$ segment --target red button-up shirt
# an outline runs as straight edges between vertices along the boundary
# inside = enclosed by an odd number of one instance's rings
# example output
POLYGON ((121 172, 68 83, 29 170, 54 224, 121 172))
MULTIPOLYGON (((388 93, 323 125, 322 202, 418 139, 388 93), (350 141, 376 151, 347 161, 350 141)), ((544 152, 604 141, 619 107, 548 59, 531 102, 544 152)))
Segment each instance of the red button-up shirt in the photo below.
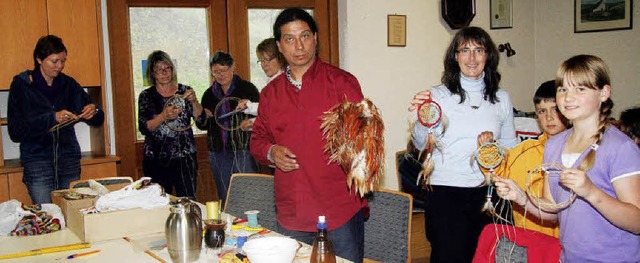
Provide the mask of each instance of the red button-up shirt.
POLYGON ((360 102, 363 98, 360 85, 354 75, 317 59, 302 77, 302 86, 300 90, 290 83, 286 75, 282 74, 268 84, 261 92, 257 119, 254 124, 250 145, 251 152, 255 159, 262 163, 271 164, 267 156, 270 147, 275 144, 287 147, 296 155, 299 169, 288 172, 276 169, 275 174, 275 194, 278 223, 289 230, 316 232, 317 219, 319 215, 326 215, 329 230, 336 229, 345 223, 363 207, 367 206, 366 200, 361 199, 358 194, 348 189, 345 172, 335 163, 329 163, 328 154, 323 152, 324 139, 320 127, 322 114, 330 108, 346 99, 353 102, 360 102))

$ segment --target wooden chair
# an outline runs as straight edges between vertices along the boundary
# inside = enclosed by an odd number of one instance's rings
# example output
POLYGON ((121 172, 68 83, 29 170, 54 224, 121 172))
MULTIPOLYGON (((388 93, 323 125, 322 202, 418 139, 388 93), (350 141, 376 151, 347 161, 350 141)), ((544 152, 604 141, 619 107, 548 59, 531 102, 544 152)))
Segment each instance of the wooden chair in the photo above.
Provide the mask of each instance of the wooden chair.
POLYGON ((226 200, 224 210, 227 213, 244 219, 244 212, 251 210, 256 210, 260 211, 258 215, 258 222, 263 227, 274 230, 276 229, 276 209, 274 193, 274 178, 272 175, 262 174, 238 173, 232 175, 226 200))
POLYGON ((411 262, 411 235, 412 231, 411 226, 413 204, 413 198, 409 194, 397 191, 382 189, 377 189, 368 198, 370 213, 369 217, 364 224, 365 232, 364 253, 364 257, 369 260, 373 260, 383 262, 411 262))
POLYGON ((90 180, 94 180, 101 184, 105 186, 110 185, 127 183, 129 184, 133 182, 132 178, 130 177, 103 177, 105 178, 87 179, 83 179, 74 181, 70 183, 70 185, 69 189, 85 187, 89 187, 89 185, 88 181, 90 180))

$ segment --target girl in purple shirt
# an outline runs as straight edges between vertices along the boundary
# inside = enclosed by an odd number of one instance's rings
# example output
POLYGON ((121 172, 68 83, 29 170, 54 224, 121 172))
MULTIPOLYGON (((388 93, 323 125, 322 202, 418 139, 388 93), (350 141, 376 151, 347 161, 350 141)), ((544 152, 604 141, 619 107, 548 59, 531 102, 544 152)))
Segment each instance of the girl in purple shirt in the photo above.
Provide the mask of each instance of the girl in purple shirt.
POLYGON ((563 251, 561 257, 561 262, 640 262, 640 151, 633 141, 608 122, 614 102, 610 99, 611 89, 608 67, 600 58, 589 55, 578 55, 569 59, 562 64, 556 75, 556 83, 557 89, 556 102, 560 111, 573 123, 573 128, 550 138, 545 147, 544 163, 561 163, 566 168, 557 176, 548 176, 543 195, 546 202, 559 203, 568 199, 571 191, 577 195, 576 200, 568 206, 555 212, 540 211, 527 197, 526 193, 512 181, 505 178, 495 177, 497 193, 505 199, 512 200, 545 220, 558 220, 560 227, 560 239, 563 251))

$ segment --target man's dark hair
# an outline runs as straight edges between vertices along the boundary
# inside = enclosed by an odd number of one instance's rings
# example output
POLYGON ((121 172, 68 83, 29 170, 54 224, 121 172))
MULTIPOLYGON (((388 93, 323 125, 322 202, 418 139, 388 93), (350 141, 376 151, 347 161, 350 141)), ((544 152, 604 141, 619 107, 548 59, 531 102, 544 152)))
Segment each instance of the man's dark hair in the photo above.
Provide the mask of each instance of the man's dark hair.
POLYGON ((555 80, 550 80, 541 84, 537 89, 534 95, 533 101, 535 106, 543 101, 551 101, 555 102, 556 98, 556 91, 555 80))
POLYGON ((281 32, 281 27, 286 24, 294 21, 299 20, 307 23, 313 34, 317 34, 318 30, 316 22, 310 14, 304 10, 299 8, 289 8, 284 10, 279 14, 274 23, 273 27, 274 37, 276 41, 280 41, 282 33, 281 32))
POLYGON ((233 58, 230 54, 223 51, 217 50, 214 54, 211 59, 210 63, 210 67, 211 67, 215 64, 219 64, 219 65, 231 67, 234 63, 234 59, 233 58))
POLYGON ((39 66, 37 59, 44 61, 48 56, 52 54, 56 54, 62 52, 68 52, 60 37, 53 35, 47 35, 41 37, 38 41, 35 47, 33 52, 33 56, 34 66, 39 66))

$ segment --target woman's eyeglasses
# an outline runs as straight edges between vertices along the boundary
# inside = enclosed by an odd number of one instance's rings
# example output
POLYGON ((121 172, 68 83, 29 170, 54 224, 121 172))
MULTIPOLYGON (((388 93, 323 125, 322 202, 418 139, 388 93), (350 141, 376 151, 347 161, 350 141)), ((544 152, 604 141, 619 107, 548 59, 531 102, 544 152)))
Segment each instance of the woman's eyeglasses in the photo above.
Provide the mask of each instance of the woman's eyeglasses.
POLYGON ((485 54, 485 49, 469 49, 465 48, 457 51, 460 55, 465 56, 471 56, 472 54, 476 56, 484 56, 485 54))
POLYGON ((268 59, 260 59, 255 62, 259 65, 260 65, 264 63, 266 63, 270 62, 274 59, 276 58, 270 58, 268 59))
POLYGON ((156 74, 166 74, 172 72, 172 67, 165 67, 163 68, 156 68, 152 71, 156 74))

